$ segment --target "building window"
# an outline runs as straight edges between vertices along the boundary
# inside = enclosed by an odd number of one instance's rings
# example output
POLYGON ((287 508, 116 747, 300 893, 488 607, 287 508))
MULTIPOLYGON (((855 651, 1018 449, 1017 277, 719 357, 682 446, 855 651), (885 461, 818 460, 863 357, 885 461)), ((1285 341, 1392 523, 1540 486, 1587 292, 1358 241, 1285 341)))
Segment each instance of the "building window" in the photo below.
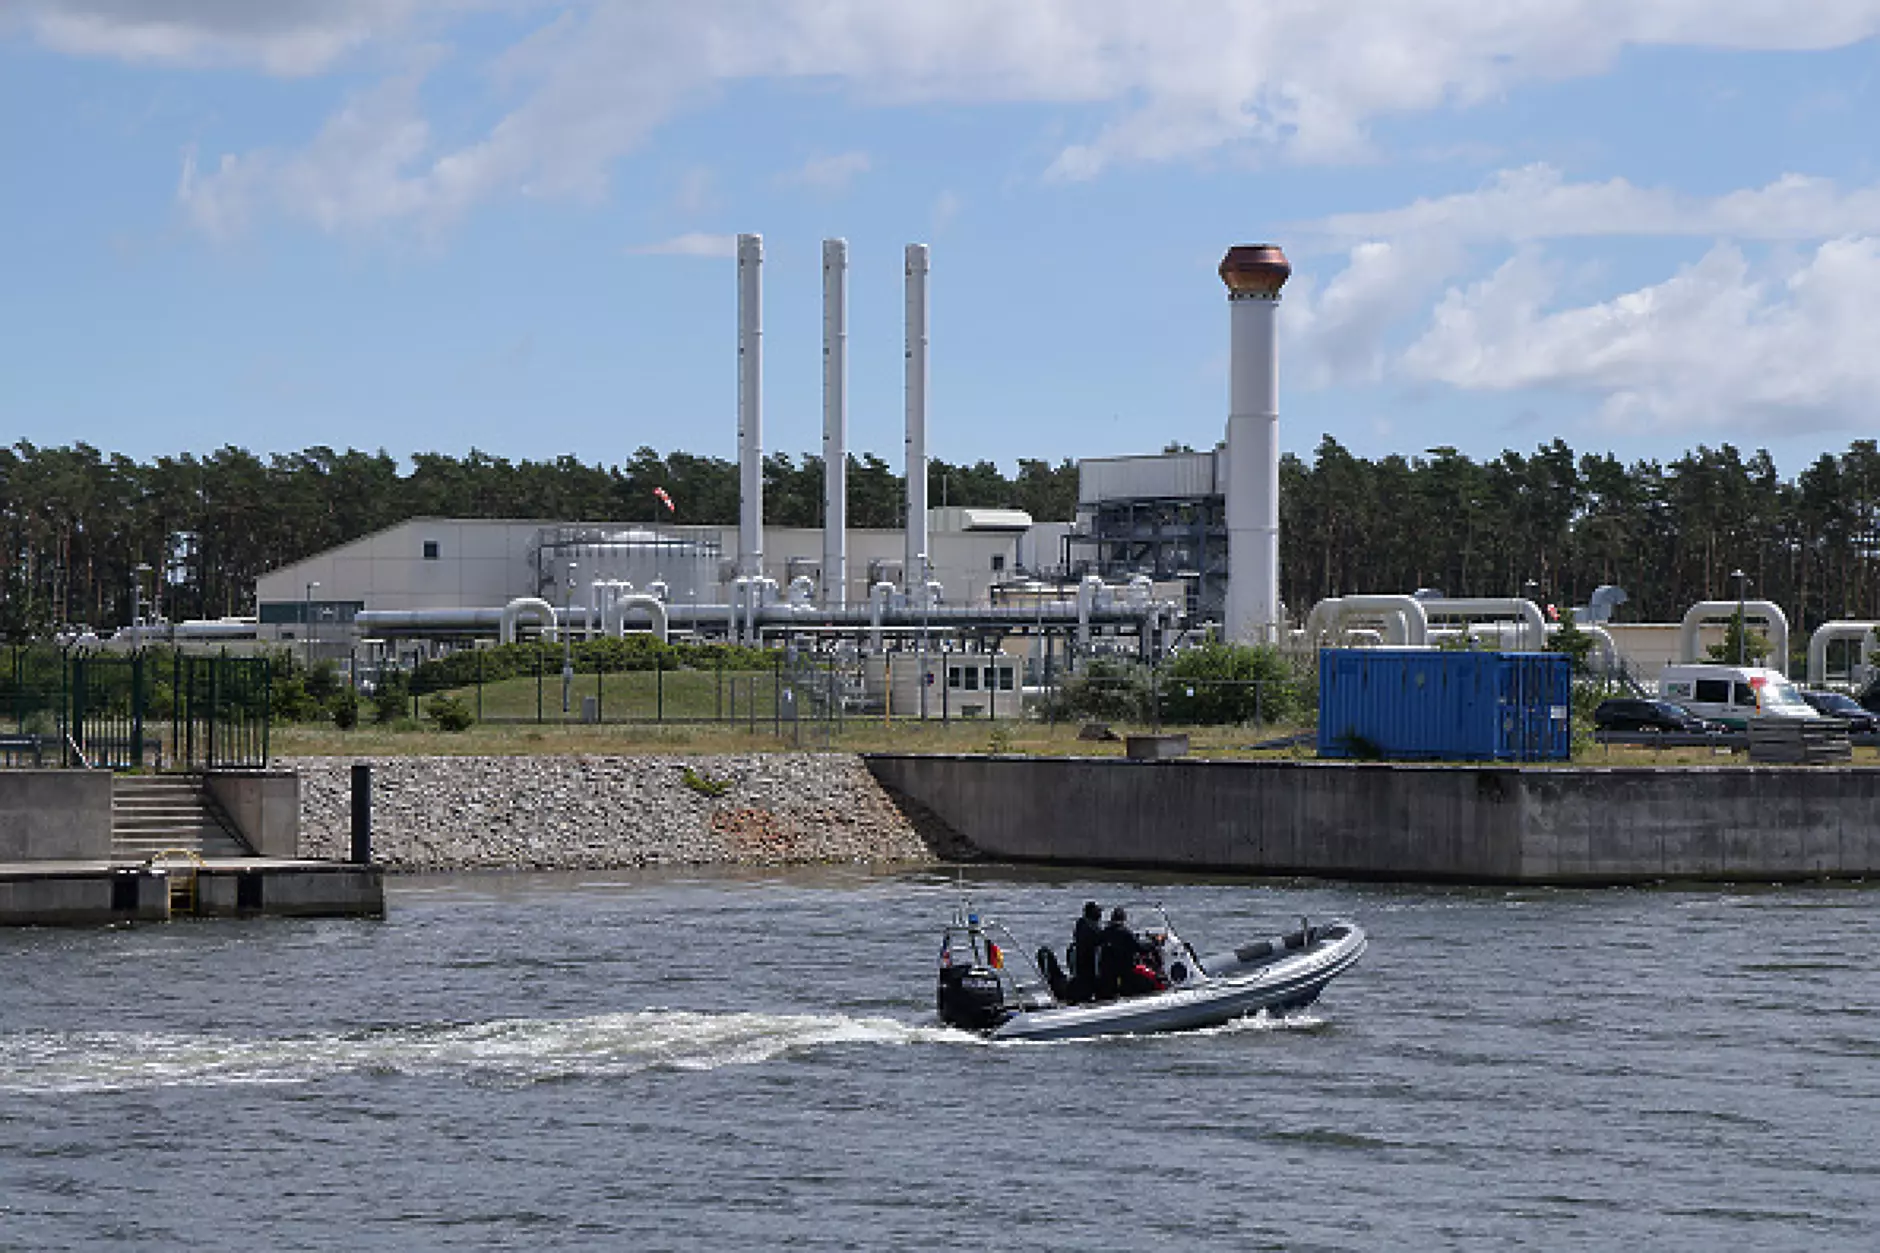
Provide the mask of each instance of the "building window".
POLYGON ((949 688, 958 689, 961 687, 961 668, 957 666, 950 666, 947 668, 948 684, 949 688))
POLYGON ((440 559, 440 546, 437 540, 426 539, 422 544, 422 559, 428 561, 435 561, 440 559))
POLYGON ((1009 692, 1014 690, 1014 666, 999 666, 998 673, 999 690, 1009 692))
POLYGON ((1005 554, 993 554, 991 557, 991 570, 994 572, 1003 572, 1005 568, 1005 554))

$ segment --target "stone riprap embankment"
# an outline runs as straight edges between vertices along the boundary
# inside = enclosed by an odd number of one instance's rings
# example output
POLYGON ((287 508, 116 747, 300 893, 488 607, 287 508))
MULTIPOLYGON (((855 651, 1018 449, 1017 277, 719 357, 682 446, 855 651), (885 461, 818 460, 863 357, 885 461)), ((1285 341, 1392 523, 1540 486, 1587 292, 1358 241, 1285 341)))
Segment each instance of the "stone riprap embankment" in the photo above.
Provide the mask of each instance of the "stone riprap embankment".
MULTIPOLYGON (((589 869, 669 865, 935 861, 935 855, 857 756, 781 753, 698 756, 393 757, 372 759, 373 858, 393 870, 415 871, 478 869, 589 869)), ((301 775, 301 856, 343 859, 350 845, 351 767, 361 758, 286 758, 275 763, 301 775)))

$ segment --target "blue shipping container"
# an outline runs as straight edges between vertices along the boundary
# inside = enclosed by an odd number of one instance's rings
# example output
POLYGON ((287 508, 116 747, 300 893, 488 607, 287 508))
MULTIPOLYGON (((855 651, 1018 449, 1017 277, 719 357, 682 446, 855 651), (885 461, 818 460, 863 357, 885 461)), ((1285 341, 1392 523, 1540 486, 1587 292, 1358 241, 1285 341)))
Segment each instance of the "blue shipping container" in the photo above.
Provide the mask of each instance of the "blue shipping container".
POLYGON ((1411 760, 1563 761, 1571 757, 1571 660, 1563 654, 1360 648, 1321 650, 1318 749, 1321 757, 1411 760))

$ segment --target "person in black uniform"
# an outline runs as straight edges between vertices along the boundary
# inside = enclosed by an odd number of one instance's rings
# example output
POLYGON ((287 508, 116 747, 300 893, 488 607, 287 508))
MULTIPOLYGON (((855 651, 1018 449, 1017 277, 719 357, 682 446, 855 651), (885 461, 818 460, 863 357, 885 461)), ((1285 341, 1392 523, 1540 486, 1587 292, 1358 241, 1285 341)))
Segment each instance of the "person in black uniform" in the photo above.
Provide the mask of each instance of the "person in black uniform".
POLYGON ((1147 949, 1127 924, 1127 911, 1119 905, 1112 911, 1109 923, 1102 930, 1097 965, 1097 999, 1110 1000, 1134 990, 1134 972, 1138 958, 1147 949))
POLYGON ((1073 1003, 1088 1001, 1096 994, 1098 961, 1103 942, 1102 910, 1096 901, 1087 901, 1084 906, 1082 916, 1075 922, 1069 958, 1072 970, 1067 999, 1073 1003))

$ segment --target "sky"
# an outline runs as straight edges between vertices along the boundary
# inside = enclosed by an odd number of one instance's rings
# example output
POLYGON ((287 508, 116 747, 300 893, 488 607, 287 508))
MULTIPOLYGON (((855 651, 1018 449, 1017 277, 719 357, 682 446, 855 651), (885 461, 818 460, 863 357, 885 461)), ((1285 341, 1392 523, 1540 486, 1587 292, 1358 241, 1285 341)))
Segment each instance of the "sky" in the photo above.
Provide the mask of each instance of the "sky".
POLYGON ((0 442, 85 443, 139 459, 236 445, 262 454, 319 446, 620 463, 639 447, 736 456, 736 232, 765 237, 765 450, 799 454, 821 448, 821 239, 850 241, 850 447, 902 463, 902 248, 932 245, 930 455, 954 461, 1123 455, 1219 441, 1226 421, 1228 311, 1216 266, 1232 243, 1279 242, 1295 268, 1281 305, 1281 446, 1308 458, 1325 434, 1370 458, 1452 446, 1478 459, 1563 439, 1575 450, 1668 461, 1701 444, 1770 449, 1784 475, 1880 430, 1880 179, 1872 119, 1880 113, 1880 0, 1343 0, 947 0, 638 0, 634 4, 463 0, 0 0, 0 442))

